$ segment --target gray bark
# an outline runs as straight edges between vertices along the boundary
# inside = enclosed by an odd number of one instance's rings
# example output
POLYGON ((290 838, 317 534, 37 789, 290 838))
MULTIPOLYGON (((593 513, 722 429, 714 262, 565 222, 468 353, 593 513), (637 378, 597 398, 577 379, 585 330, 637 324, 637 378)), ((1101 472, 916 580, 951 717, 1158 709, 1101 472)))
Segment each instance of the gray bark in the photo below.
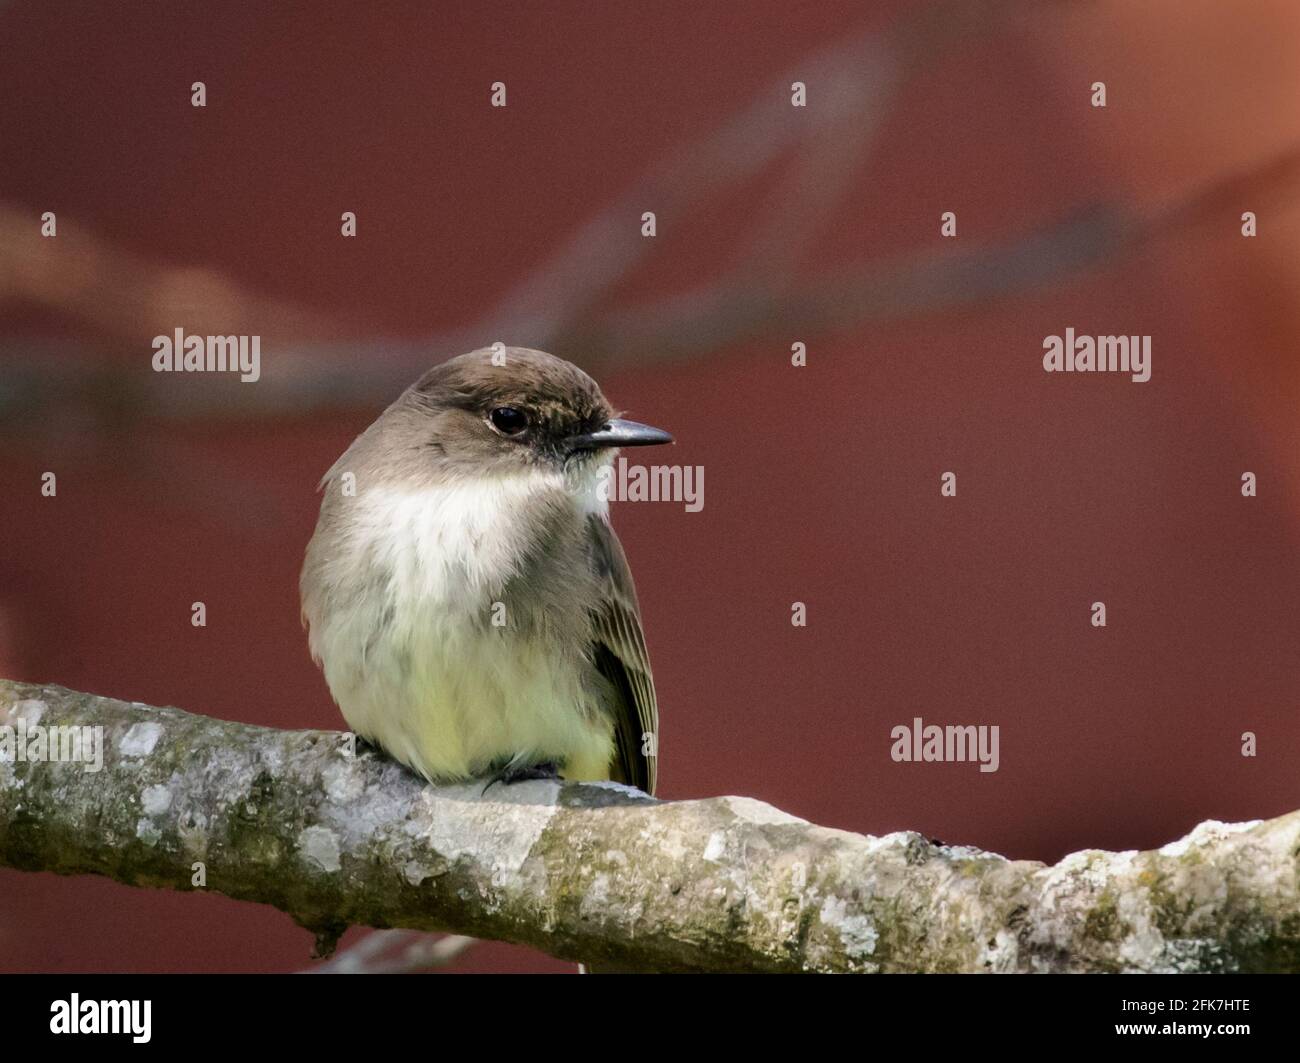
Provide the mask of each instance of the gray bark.
POLYGON ((647 970, 808 971, 1300 971, 1300 812, 1249 824, 1203 823, 1184 839, 1150 852, 1081 852, 1051 867, 958 846, 936 845, 909 831, 875 838, 816 826, 746 797, 660 803, 618 785, 534 783, 430 787, 378 753, 350 754, 339 732, 266 729, 45 686, 0 682, 0 780, 0 866, 65 874, 102 874, 126 884, 183 890, 202 888, 278 908, 315 933, 324 952, 347 925, 439 930, 530 945, 562 958, 647 970), (103 727, 103 768, 76 762, 32 761, 33 727, 103 727))

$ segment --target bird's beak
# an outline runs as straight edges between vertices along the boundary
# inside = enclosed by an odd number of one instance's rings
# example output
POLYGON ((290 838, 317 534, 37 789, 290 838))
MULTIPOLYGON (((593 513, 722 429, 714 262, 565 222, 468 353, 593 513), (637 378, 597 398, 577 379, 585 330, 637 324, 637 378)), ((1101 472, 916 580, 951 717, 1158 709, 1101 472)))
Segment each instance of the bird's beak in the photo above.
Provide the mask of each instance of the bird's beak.
POLYGON ((674 438, 663 430, 629 420, 615 419, 609 421, 597 431, 569 438, 569 443, 573 449, 596 448, 610 448, 654 445, 672 443, 674 438))

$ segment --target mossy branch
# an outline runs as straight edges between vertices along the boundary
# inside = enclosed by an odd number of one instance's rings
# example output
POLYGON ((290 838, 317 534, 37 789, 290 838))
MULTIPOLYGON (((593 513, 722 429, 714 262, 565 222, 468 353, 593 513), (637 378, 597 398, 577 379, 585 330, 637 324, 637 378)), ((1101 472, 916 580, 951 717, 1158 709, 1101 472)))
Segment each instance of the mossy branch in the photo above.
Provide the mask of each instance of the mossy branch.
POLYGON ((347 925, 438 930, 528 944, 563 958, 648 970, 849 971, 1300 971, 1300 812, 1254 824, 1203 823, 1186 838, 1152 852, 1077 852, 1051 867, 960 847, 934 845, 912 832, 870 837, 815 826, 745 797, 658 803, 623 787, 532 782, 507 786, 431 787, 376 753, 351 754, 337 732, 273 730, 64 690, 0 680, 0 752, 0 865, 65 874, 101 874, 126 884, 183 890, 202 888, 277 907, 319 936, 326 950, 347 925), (102 727, 102 769, 90 772, 84 762, 33 760, 35 727, 102 727))

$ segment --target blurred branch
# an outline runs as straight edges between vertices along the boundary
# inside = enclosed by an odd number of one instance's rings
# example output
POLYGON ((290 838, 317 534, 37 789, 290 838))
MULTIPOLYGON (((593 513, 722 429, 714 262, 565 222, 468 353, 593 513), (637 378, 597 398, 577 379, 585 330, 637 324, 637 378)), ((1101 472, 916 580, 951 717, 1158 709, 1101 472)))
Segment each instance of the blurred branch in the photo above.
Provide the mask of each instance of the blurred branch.
POLYGON ((267 298, 211 269, 165 267, 93 235, 74 218, 59 215, 57 238, 42 237, 39 212, 0 203, 0 303, 14 303, 55 310, 109 338, 136 342, 171 332, 180 324, 193 333, 254 334, 300 342, 338 338, 342 331, 330 319, 284 301, 267 298))
MULTIPOLYGON (((1220 179, 1179 199, 1144 212, 1103 204, 1004 243, 961 252, 929 253, 897 258, 813 280, 778 296, 769 284, 709 285, 693 293, 555 326, 562 331, 546 344, 564 351, 602 352, 605 364, 635 363, 698 354, 774 331, 806 337, 868 323, 933 313, 959 306, 985 305, 1047 287, 1117 260, 1154 240, 1190 234, 1213 218, 1235 221, 1240 204, 1260 204, 1300 185, 1299 147, 1243 173, 1220 179)), ((388 400, 433 360, 507 336, 514 330, 503 328, 439 336, 421 344, 321 343, 306 347, 294 342, 265 362, 263 380, 250 389, 234 380, 204 378, 200 386, 183 375, 141 373, 136 363, 86 365, 81 359, 1 345, 5 365, 0 372, 0 414, 34 413, 41 404, 78 398, 91 403, 115 396, 114 407, 148 411, 151 417, 184 419, 233 412, 241 417, 301 415, 318 408, 368 406, 388 400)))
MULTIPOLYGON (((482 793, 481 785, 430 787, 392 761, 373 754, 347 755, 336 732, 272 730, 42 686, 0 681, 0 728, 101 727, 104 739, 102 771, 74 761, 32 761, 0 748, 0 865, 65 874, 95 873, 129 884, 184 890, 203 888, 275 906, 315 933, 325 953, 349 924, 451 931, 534 946, 557 956, 643 970, 780 971, 1300 971, 1299 812, 1254 825, 1204 823, 1182 840, 1148 853, 1077 852, 1052 867, 928 841, 913 832, 870 837, 814 826, 752 799, 733 797, 665 803, 620 786, 532 782, 482 793)), ((360 965, 374 963, 387 939, 360 946, 360 965)))
POLYGON ((1237 229, 1242 204, 1258 205, 1300 185, 1300 146, 1244 173, 1225 177, 1186 196, 1142 212, 1103 203, 1001 244, 961 252, 927 253, 874 264, 813 280, 776 301, 764 287, 744 289, 711 287, 643 307, 615 312, 569 337, 562 344, 610 351, 610 362, 635 363, 647 357, 686 357, 765 334, 804 337, 871 323, 935 313, 963 306, 991 307, 999 301, 1050 287, 1095 268, 1111 264, 1158 240, 1192 234, 1210 220, 1219 219, 1237 229))
POLYGON ((61 218, 58 242, 40 238, 32 211, 0 206, 0 302, 51 307, 133 351, 130 360, 104 360, 72 345, 38 350, 11 340, 0 349, 0 423, 20 433, 53 404, 75 424, 97 418, 111 425, 142 416, 164 420, 223 416, 284 418, 325 409, 368 409, 386 402, 433 362, 498 339, 558 350, 589 365, 642 363, 718 350, 774 330, 803 338, 856 325, 988 303, 1033 291, 1113 262, 1150 240, 1195 228, 1284 191, 1291 195, 1300 177, 1300 148, 1151 210, 1104 202, 1021 235, 968 251, 927 252, 859 265, 790 285, 801 259, 850 194, 898 92, 951 45, 999 32, 1007 14, 1027 7, 1016 0, 934 0, 886 25, 835 43, 794 65, 718 128, 688 142, 599 212, 510 290, 481 321, 418 342, 353 339, 343 323, 282 301, 266 299, 211 271, 160 267, 87 236, 72 218, 61 218), (670 220, 701 209, 784 160, 792 162, 738 256, 697 291, 638 306, 618 306, 614 294, 640 263, 667 245, 633 235, 641 210, 652 209, 670 220), (142 372, 139 349, 146 338, 170 332, 180 322, 193 333, 262 335, 267 352, 261 381, 252 388, 228 379, 142 372), (792 80, 808 83, 816 104, 799 110, 788 105, 792 80))

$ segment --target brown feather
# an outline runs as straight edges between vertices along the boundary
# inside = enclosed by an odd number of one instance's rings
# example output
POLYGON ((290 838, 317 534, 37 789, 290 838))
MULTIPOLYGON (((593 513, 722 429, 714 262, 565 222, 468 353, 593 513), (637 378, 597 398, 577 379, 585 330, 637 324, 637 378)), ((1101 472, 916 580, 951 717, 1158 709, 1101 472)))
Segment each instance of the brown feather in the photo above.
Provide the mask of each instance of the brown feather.
POLYGON ((659 736, 657 703, 634 584, 626 557, 617 536, 604 518, 594 515, 588 520, 593 566, 605 589, 603 600, 593 614, 594 628, 592 659, 599 671, 611 684, 614 690, 613 719, 617 753, 611 768, 612 777, 654 795, 657 781, 657 755, 647 756, 641 752, 649 734, 652 749, 657 753, 659 736))

